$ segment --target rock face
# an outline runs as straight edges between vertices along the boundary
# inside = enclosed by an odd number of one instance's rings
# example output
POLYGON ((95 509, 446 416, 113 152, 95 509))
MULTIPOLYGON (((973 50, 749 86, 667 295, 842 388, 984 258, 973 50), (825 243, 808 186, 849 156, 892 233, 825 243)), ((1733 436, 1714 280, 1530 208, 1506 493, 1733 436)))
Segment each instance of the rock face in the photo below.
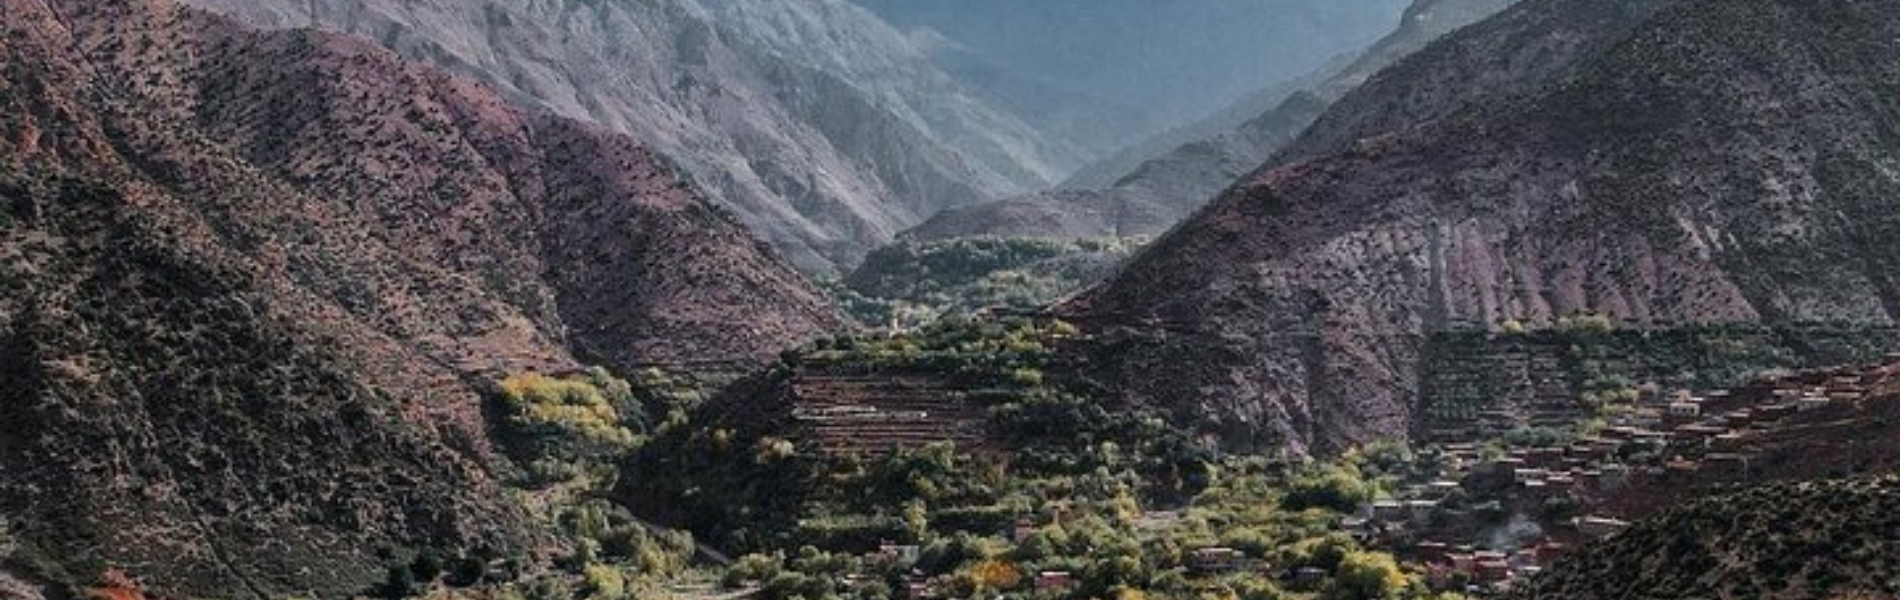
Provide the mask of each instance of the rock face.
POLYGON ((1501 11, 1517 0, 1417 0, 1406 12, 1398 28, 1351 60, 1341 61, 1313 75, 1249 95, 1233 107, 1203 121, 1163 135, 1082 170, 1059 191, 1033 194, 988 204, 947 210, 905 235, 912 238, 931 239, 977 235, 1013 235, 1015 231, 1032 230, 1040 223, 1059 222, 1066 226, 1054 232, 1067 237, 1078 230, 1095 237, 1157 235, 1171 227, 1277 154, 1329 109, 1329 105, 1385 69, 1442 36, 1501 11))
POLYGON ((0 353, 0 515, 15 524, 14 536, 65 560, 76 577, 121 567, 167 596, 341 596, 365 591, 405 548, 501 553, 524 552, 538 539, 493 481, 478 388, 506 372, 569 369, 585 361, 630 369, 650 362, 759 361, 839 324, 829 304, 785 263, 634 140, 564 119, 519 110, 479 83, 405 63, 393 53, 341 35, 306 32, 257 33, 164 0, 3 0, 0 48, 0 353))
POLYGON ((1342 151, 1258 172, 1136 259, 1124 272, 1066 307, 1109 339, 1098 358, 1106 379, 1125 384, 1138 399, 1162 403, 1234 445, 1326 452, 1379 437, 1404 435, 1412 419, 1424 335, 1455 323, 1496 323, 1512 318, 1536 327, 1575 312, 1596 310, 1632 328, 1677 323, 1828 321, 1885 324, 1900 313, 1900 224, 1892 217, 1900 190, 1894 132, 1900 113, 1885 91, 1900 81, 1900 14, 1891 2, 1659 1, 1574 2, 1533 0, 1435 44, 1356 91, 1289 152, 1340 144, 1342 151), (1366 113, 1352 104, 1373 99, 1382 109, 1366 113), (1402 96, 1372 96, 1392 88, 1414 90, 1402 96))
POLYGON ((692 0, 665 2, 542 2, 526 0, 315 0, 186 0, 267 28, 316 26, 368 37, 407 56, 486 81, 514 99, 635 135, 677 161, 689 175, 800 266, 819 273, 847 263, 941 209, 1003 197, 1050 184, 1080 163, 1082 150, 1044 134, 970 91, 934 66, 928 55, 872 14, 843 0, 692 0))

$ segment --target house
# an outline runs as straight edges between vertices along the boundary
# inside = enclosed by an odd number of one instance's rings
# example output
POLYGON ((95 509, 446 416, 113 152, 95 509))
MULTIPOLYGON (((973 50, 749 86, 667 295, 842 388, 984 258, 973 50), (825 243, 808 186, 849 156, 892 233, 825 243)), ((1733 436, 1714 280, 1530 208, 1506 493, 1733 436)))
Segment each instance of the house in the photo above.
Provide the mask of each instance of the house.
POLYGON ((1071 573, 1064 571, 1044 571, 1037 575, 1035 581, 1035 589, 1040 592, 1057 592, 1066 591, 1074 587, 1075 583, 1071 573))
POLYGON ((1537 481, 1545 479, 1549 473, 1546 469, 1538 468, 1517 468, 1512 472, 1514 481, 1521 482, 1537 481))
POLYGON ((931 587, 928 581, 918 578, 907 578, 904 584, 905 597, 908 600, 923 600, 930 597, 931 593, 931 587))
POLYGON ((878 552, 872 556, 875 561, 880 561, 895 564, 913 564, 918 560, 920 552, 919 546, 885 543, 880 545, 878 552))
POLYGON ((1811 394, 1803 397, 1797 401, 1797 412, 1808 412, 1823 409, 1829 406, 1832 401, 1826 396, 1815 394, 1811 394))
POLYGON ((1795 402, 1785 402, 1761 406, 1756 409, 1756 417, 1758 422, 1776 422, 1791 416, 1800 409, 1795 402))
POLYGON ((1474 574, 1476 580, 1482 583, 1500 583, 1510 580, 1512 573, 1511 565, 1507 560, 1501 559, 1478 561, 1474 574))
POLYGON ((1021 519, 1015 522, 1012 532, 1012 539, 1015 543, 1020 544, 1036 533, 1039 529, 1035 521, 1028 519, 1021 519))
POLYGON ((1372 520, 1384 522, 1398 521, 1407 518, 1407 509, 1403 503, 1390 500, 1373 501, 1369 506, 1367 513, 1372 520))
POLYGON ((1583 535, 1594 538, 1607 538, 1621 532, 1629 527, 1630 523, 1618 519, 1595 516, 1578 517, 1574 522, 1576 529, 1583 535))
POLYGON ((1425 489, 1425 494, 1430 497, 1442 499, 1451 497, 1462 492, 1462 484, 1456 481, 1444 480, 1438 480, 1428 483, 1425 489))
POLYGON ((1314 585, 1325 579, 1328 575, 1326 570, 1316 567, 1304 567, 1297 570, 1293 575, 1292 582, 1296 587, 1306 587, 1314 585))
POLYGON ((1670 423, 1681 423, 1693 421, 1699 418, 1702 412, 1702 405, 1697 401, 1688 401, 1686 402, 1672 402, 1666 408, 1666 421, 1670 423))
POLYGON ((1236 549, 1223 547, 1196 549, 1189 557, 1189 569, 1201 573, 1222 573, 1240 570, 1246 566, 1246 557, 1244 553, 1236 549))

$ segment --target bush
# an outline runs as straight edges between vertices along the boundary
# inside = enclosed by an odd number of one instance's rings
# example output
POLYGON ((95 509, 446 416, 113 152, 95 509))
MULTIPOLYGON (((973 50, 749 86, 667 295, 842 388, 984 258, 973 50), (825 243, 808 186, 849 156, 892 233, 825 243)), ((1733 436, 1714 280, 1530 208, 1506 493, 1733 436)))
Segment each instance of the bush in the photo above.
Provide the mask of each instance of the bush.
POLYGON ((633 404, 630 385, 597 369, 583 377, 555 378, 535 373, 511 376, 501 383, 501 398, 508 411, 510 426, 526 440, 531 456, 527 460, 553 459, 576 462, 604 462, 624 454, 634 448, 638 441, 622 411, 633 404))
POLYGON ((1321 467, 1302 474, 1291 481, 1287 493, 1282 502, 1282 507, 1290 511, 1300 511, 1312 508, 1322 508, 1341 513, 1351 513, 1373 498, 1376 488, 1363 479, 1356 469, 1349 465, 1321 467))
POLYGON ((1408 588, 1409 581, 1392 556, 1384 553, 1355 551, 1345 554, 1336 571, 1332 587, 1326 597, 1336 600, 1383 600, 1397 598, 1408 588))

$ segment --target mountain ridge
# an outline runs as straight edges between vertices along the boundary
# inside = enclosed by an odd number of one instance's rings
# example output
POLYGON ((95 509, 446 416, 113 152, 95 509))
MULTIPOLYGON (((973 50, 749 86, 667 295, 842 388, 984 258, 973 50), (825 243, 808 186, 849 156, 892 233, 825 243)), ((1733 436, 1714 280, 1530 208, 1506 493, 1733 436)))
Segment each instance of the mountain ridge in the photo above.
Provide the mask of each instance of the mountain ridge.
POLYGON ((808 273, 828 273, 944 207, 973 203, 1046 185, 1077 163, 1082 151, 1031 128, 1015 116, 989 105, 933 65, 907 38, 845 0, 799 0, 771 3, 709 0, 668 3, 538 3, 521 0, 398 2, 188 0, 255 26, 273 29, 313 25, 364 36, 408 57, 486 81, 515 100, 637 136, 676 161, 697 183, 808 273))

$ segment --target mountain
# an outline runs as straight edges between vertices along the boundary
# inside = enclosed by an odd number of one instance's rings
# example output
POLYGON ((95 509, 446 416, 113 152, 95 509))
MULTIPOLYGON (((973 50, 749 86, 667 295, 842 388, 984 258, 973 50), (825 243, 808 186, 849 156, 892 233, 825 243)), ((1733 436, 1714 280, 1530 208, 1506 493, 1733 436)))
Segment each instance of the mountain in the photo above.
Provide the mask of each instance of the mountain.
POLYGON ((1880 477, 1764 486, 1699 500, 1646 520, 1608 540, 1593 544, 1563 559, 1512 597, 1557 600, 1629 597, 1652 598, 1846 599, 1891 597, 1895 594, 1894 531, 1900 528, 1900 477, 1880 477))
POLYGON ((928 39, 954 65, 980 64, 996 76, 971 80, 974 86, 1041 107, 1042 123, 1072 132, 1101 155, 1158 132, 1213 112, 1242 95, 1317 69, 1332 56, 1357 50, 1386 32, 1398 18, 1407 0, 1332 2, 1320 0, 1241 0, 1210 2, 1158 2, 1144 0, 855 0, 917 38, 928 39), (1052 98, 1036 90, 1062 90, 1066 97, 1052 98))
POLYGON ((629 371, 653 363, 757 363, 840 324, 828 302, 782 260, 635 139, 512 105, 480 82, 415 65, 359 39, 313 31, 260 33, 164 0, 3 0, 0 48, 0 350, 0 522, 44 576, 81 584, 120 568, 160 595, 184 597, 352 596, 381 581, 384 569, 424 549, 496 559, 528 555, 547 543, 496 480, 508 467, 488 442, 483 391, 509 373, 567 371, 589 362, 629 371))
POLYGON ((1398 28, 1349 60, 1337 60, 1318 72, 1249 94, 1232 106, 1204 120, 1159 136, 1084 168, 1058 191, 1038 193, 981 205, 949 209, 911 231, 905 237, 932 239, 978 235, 1013 235, 1053 221, 1064 225, 1048 235, 1135 236, 1160 234, 1273 157, 1330 108, 1331 104, 1381 71, 1442 36, 1505 9, 1517 0, 1418 0, 1406 10, 1398 28))
POLYGON ((912 40, 861 8, 842 0, 626 2, 307 0, 186 0, 264 28, 315 26, 361 35, 418 60, 482 80, 518 102, 633 134, 676 160, 688 175, 805 270, 828 273, 945 207, 974 203, 1046 186, 1064 176, 1084 159, 1082 150, 1033 128, 943 72, 912 40))
POLYGON ((1233 445, 1330 453, 1374 438, 1405 435, 1415 406, 1424 335, 1468 323, 1548 327, 1564 316, 1593 311, 1629 328, 1666 327, 1674 323, 1891 323, 1900 312, 1900 280, 1894 248, 1895 137, 1900 111, 1884 91, 1900 80, 1900 13, 1886 2, 1654 1, 1579 2, 1528 0, 1492 19, 1452 35, 1382 73, 1340 102, 1287 151, 1297 161, 1259 171, 1136 258, 1123 272, 1065 307, 1102 337, 1098 369, 1105 381, 1140 399, 1164 405, 1233 445))

